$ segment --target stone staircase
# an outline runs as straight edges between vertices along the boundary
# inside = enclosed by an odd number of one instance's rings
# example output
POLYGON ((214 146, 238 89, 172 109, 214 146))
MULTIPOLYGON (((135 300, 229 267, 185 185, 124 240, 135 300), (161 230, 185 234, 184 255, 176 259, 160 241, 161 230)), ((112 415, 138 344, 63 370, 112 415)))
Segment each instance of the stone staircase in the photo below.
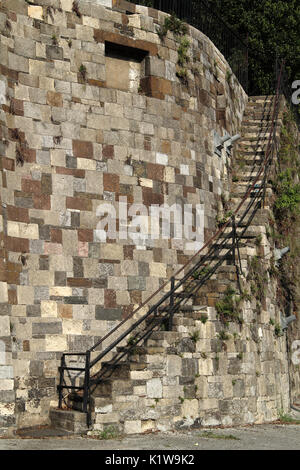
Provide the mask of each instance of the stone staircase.
MULTIPOLYGON (((195 295, 187 300, 178 313, 174 315, 172 331, 154 331, 142 346, 136 346, 117 364, 111 363, 112 355, 106 362, 102 362, 100 373, 105 372, 99 384, 92 388, 91 401, 91 419, 93 430, 102 431, 109 427, 128 434, 159 430, 166 430, 178 426, 196 424, 200 422, 208 425, 214 422, 211 412, 207 412, 207 401, 205 397, 203 376, 209 375, 213 379, 225 364, 219 364, 217 342, 214 337, 221 334, 222 326, 217 316, 215 306, 229 286, 237 287, 238 276, 241 288, 249 292, 247 280, 249 258, 258 253, 262 255, 269 251, 266 235, 266 226, 270 212, 268 204, 271 191, 268 187, 266 193, 265 206, 260 208, 240 241, 239 246, 242 271, 237 268, 238 263, 237 252, 234 260, 231 253, 225 261, 195 295), (260 236, 260 244, 256 241, 260 236)), ((252 183, 263 160, 268 142, 273 108, 273 97, 251 97, 245 111, 242 127, 242 137, 236 150, 235 180, 232 182, 230 198, 227 209, 234 210, 252 183)), ((50 418, 53 425, 74 432, 82 432, 87 430, 85 415, 82 411, 82 393, 70 393, 67 400, 68 409, 63 410, 51 409, 50 418)), ((232 349, 232 356, 226 359, 230 369, 237 374, 239 369, 235 356, 245 352, 245 343, 236 341, 228 347, 232 349)), ((250 196, 235 217, 237 224, 245 208, 252 201, 250 196)), ((190 296, 184 289, 175 295, 175 299, 184 299, 190 296)), ((241 325, 232 325, 234 335, 241 335, 241 325)), ((218 260, 224 251, 213 253, 209 261, 218 260)), ((231 229, 228 227, 222 236, 229 239, 231 229)), ((239 412, 231 422, 239 423, 239 412)), ((127 345, 117 348, 117 352, 123 352, 127 345)), ((242 224, 246 227, 251 211, 242 224)), ((250 327, 244 326, 248 333, 252 331, 250 327)), ((216 390, 216 399, 221 398, 216 390)), ((99 372, 94 375, 94 382, 99 372)), ((261 178, 256 185, 261 184, 261 178)))

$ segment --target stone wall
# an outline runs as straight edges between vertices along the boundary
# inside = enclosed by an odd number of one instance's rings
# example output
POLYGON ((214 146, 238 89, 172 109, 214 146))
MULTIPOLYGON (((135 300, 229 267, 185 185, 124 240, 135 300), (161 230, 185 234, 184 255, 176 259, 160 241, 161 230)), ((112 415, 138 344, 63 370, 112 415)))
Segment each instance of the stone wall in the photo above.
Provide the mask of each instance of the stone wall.
POLYGON ((235 78, 230 76, 228 64, 208 38, 192 27, 188 27, 189 57, 185 84, 176 74, 179 42, 170 31, 162 41, 156 28, 164 23, 165 13, 119 1, 79 1, 79 11, 72 11, 73 0, 42 0, 38 1, 12 0, 0 2, 1 60, 0 76, 1 92, 1 230, 0 405, 2 430, 47 422, 49 406, 57 403, 55 386, 60 355, 65 351, 84 351, 155 291, 163 281, 188 260, 191 252, 175 240, 158 240, 145 246, 137 246, 132 240, 100 242, 96 231, 99 220, 96 209, 103 201, 117 205, 121 196, 127 197, 128 203, 142 203, 147 207, 154 204, 204 204, 204 238, 208 238, 215 229, 215 218, 222 194, 228 190, 226 156, 220 158, 214 154, 213 132, 235 134, 239 129, 247 96, 235 78), (125 79, 112 79, 114 71, 121 71, 125 79), (118 49, 122 59, 111 53, 112 44, 118 49))

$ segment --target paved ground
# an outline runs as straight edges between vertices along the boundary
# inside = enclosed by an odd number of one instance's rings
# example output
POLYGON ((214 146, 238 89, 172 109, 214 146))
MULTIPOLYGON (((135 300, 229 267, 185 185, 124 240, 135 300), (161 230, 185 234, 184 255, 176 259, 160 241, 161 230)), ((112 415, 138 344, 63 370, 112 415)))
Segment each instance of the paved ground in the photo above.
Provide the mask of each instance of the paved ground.
POLYGON ((300 424, 268 424, 264 425, 218 429, 205 429, 201 428, 183 432, 147 434, 149 435, 128 436, 123 438, 104 440, 78 436, 78 437, 62 435, 58 437, 30 438, 19 437, 12 439, 0 439, 0 451, 7 450, 102 450, 106 451, 119 450, 162 450, 166 452, 178 450, 300 450, 300 424))

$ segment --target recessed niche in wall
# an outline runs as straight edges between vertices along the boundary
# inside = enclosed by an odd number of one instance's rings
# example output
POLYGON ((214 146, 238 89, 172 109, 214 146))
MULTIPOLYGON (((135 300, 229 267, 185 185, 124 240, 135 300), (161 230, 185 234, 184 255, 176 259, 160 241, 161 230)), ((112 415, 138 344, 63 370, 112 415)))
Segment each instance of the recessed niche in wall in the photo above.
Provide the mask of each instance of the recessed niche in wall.
POLYGON ((138 93, 140 85, 140 80, 145 74, 145 59, 149 52, 139 49, 125 46, 109 42, 105 42, 106 81, 106 86, 109 88, 114 88, 138 93))

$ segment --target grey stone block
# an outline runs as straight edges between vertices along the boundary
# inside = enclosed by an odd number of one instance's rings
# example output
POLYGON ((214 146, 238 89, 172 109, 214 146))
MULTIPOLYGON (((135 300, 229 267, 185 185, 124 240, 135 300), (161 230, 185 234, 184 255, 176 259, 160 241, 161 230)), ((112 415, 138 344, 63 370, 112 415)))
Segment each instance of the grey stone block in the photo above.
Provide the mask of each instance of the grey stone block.
POLYGON ((118 308, 104 308, 101 306, 96 306, 96 312, 95 316, 96 320, 121 320, 122 316, 122 309, 118 308))
POLYGON ((62 326, 60 322, 36 322, 38 323, 33 323, 32 328, 33 335, 34 334, 61 334, 62 332, 62 326))

